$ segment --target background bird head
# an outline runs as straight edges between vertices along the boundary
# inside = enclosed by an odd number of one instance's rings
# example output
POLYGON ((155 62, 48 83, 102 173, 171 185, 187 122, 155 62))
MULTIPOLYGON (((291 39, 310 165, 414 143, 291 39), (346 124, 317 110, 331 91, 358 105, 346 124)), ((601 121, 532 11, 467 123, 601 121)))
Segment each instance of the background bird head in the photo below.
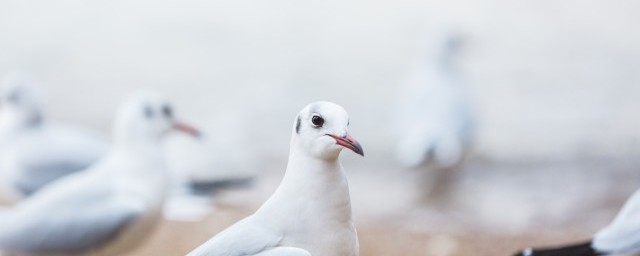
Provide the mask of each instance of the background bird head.
POLYGON ((155 93, 149 92, 140 92, 128 98, 117 113, 115 125, 115 135, 117 143, 158 143, 164 135, 171 131, 181 131, 193 136, 198 137, 199 133, 195 128, 177 121, 174 115, 173 107, 166 99, 155 93))
POLYGON ((43 120, 42 99, 35 82, 30 76, 24 73, 11 73, 4 78, 0 92, 0 120, 4 125, 8 125, 15 128, 21 127, 38 126, 43 120))

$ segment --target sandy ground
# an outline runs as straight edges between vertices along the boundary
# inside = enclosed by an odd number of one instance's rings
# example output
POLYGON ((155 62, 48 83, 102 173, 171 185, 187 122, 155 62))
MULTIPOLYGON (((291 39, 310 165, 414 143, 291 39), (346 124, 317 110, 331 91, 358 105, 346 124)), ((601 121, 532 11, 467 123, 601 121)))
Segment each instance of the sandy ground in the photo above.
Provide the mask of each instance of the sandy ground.
MULTIPOLYGON (((620 159, 584 159, 580 161, 550 162, 491 162, 480 159, 474 159, 457 170, 449 170, 444 173, 424 168, 404 170, 383 161, 378 163, 346 154, 343 158, 351 188, 352 204, 363 256, 429 255, 438 256, 461 255, 510 255, 517 250, 530 246, 547 246, 586 240, 610 221, 629 195, 640 186, 638 160, 620 159), (442 185, 433 189, 433 184, 442 185)), ((215 194, 215 210, 202 221, 194 222, 163 221, 144 245, 128 255, 183 255, 227 227, 250 214, 266 200, 280 182, 285 164, 281 159, 262 163, 265 170, 250 187, 226 191, 215 194)))
MULTIPOLYGON (((540 233, 517 236, 491 235, 473 232, 458 235, 419 233, 406 232, 403 228, 397 226, 385 224, 372 224, 368 225, 359 225, 358 229, 361 248, 361 255, 396 256, 396 255, 419 256, 431 255, 435 256, 454 255, 510 255, 519 249, 534 245, 549 245, 580 241, 588 238, 588 233, 569 230, 565 230, 562 235, 552 235, 540 233)), ((184 255, 210 237, 248 214, 248 210, 232 209, 222 209, 210 216, 204 223, 184 223, 167 221, 162 224, 157 232, 146 245, 130 255, 184 255)))
MULTIPOLYGON (((346 163, 351 186, 354 214, 358 228, 361 245, 361 255, 391 256, 396 255, 510 255, 518 249, 534 245, 554 245, 588 239, 594 232, 608 223, 627 197, 638 186, 637 161, 621 160, 614 161, 610 159, 559 163, 490 163, 475 161, 458 171, 446 189, 439 190, 438 195, 425 196, 426 186, 423 179, 442 179, 422 170, 390 171, 391 166, 378 165, 380 169, 363 169, 363 165, 352 161, 346 163), (584 169, 589 169, 593 175, 582 177, 584 169)), ((200 223, 165 221, 147 243, 132 255, 183 255, 229 225, 253 212, 277 185, 282 174, 275 164, 251 189, 239 191, 227 191, 217 196, 217 207, 214 213, 200 223)))

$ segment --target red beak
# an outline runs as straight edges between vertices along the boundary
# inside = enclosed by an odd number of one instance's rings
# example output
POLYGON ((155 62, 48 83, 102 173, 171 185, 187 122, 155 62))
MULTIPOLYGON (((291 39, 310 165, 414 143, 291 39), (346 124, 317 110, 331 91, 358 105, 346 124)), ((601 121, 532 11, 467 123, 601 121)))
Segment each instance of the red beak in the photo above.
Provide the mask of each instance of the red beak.
POLYGON ((340 137, 332 134, 325 134, 335 139, 337 144, 346 148, 350 149, 356 153, 362 156, 364 156, 363 150, 360 144, 352 137, 348 134, 347 133, 344 137, 340 137))
POLYGON ((178 122, 174 122, 172 128, 177 131, 183 132, 196 138, 200 138, 201 137, 201 133, 198 130, 191 126, 183 123, 178 122))

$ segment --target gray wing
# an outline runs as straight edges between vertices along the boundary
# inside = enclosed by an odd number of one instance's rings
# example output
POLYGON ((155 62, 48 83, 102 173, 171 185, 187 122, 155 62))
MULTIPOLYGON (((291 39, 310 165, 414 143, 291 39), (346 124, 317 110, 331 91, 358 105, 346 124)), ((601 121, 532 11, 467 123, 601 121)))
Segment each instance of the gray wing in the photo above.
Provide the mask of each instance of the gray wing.
POLYGON ((594 248, 599 251, 611 253, 635 253, 640 252, 640 189, 629 199, 627 201, 612 223, 597 233, 594 238, 593 242, 594 248))
POLYGON ((19 173, 14 182, 14 186, 22 193, 26 195, 30 195, 51 182, 59 178, 75 172, 83 170, 90 166, 96 159, 91 159, 86 161, 78 161, 34 163, 30 163, 23 167, 23 172, 19 173))
POLYGON ((16 171, 12 180, 13 186, 25 195, 29 195, 55 180, 72 173, 84 170, 104 155, 108 149, 108 145, 100 140, 81 131, 67 127, 62 127, 53 125, 49 125, 36 132, 25 134, 22 138, 17 140, 13 145, 14 157, 16 171))
POLYGON ((0 230, 0 246, 3 250, 33 253, 77 253, 100 246, 114 237, 141 213, 139 209, 111 200, 106 201, 96 200, 95 203, 75 208, 69 208, 62 205, 60 211, 52 208, 53 212, 32 211, 26 212, 13 212, 13 218, 9 217, 0 230))

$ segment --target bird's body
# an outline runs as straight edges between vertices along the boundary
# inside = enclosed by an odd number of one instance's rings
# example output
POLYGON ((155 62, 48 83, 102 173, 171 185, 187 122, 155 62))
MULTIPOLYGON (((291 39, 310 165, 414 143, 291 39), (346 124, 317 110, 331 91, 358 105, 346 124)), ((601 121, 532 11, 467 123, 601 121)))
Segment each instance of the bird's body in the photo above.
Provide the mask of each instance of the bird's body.
POLYGON ((69 175, 53 183, 3 216, 3 228, 0 232, 0 250, 36 253, 85 253, 89 251, 98 255, 117 255, 131 249, 146 237, 145 233, 152 229, 159 216, 164 195, 165 175, 157 174, 164 171, 161 158, 153 157, 146 161, 133 161, 129 158, 141 156, 123 153, 110 154, 89 170, 69 175), (136 175, 132 169, 142 169, 153 171, 155 175, 136 175), (116 175, 123 175, 123 177, 113 177, 116 175))
POLYGON ((355 226, 352 220, 352 216, 348 183, 341 165, 338 161, 332 162, 317 162, 310 165, 314 160, 303 157, 291 156, 289 160, 289 165, 281 186, 267 202, 256 212, 256 216, 262 216, 264 222, 275 222, 273 228, 280 228, 281 233, 286 235, 281 242, 282 244, 306 249, 313 255, 336 255, 353 256, 358 255, 358 243, 355 226))
POLYGON ((55 181, 13 208, 2 212, 0 216, 0 252, 51 255, 122 255, 139 245, 156 225, 160 216, 166 191, 167 175, 161 144, 161 139, 166 132, 173 127, 175 122, 170 114, 163 114, 168 107, 161 98, 154 95, 139 95, 126 102, 118 113, 115 128, 115 142, 110 153, 86 170, 72 174, 55 181))
POLYGON ((3 186, 22 196, 30 195, 51 182, 59 178, 86 168, 106 154, 109 145, 91 133, 73 127, 51 124, 41 124, 41 125, 20 130, 4 138, 0 144, 0 175, 2 179, 3 186))
POLYGON ((21 75, 7 77, 0 98, 0 188, 3 194, 13 200, 30 195, 52 181, 64 176, 84 169, 102 157, 108 151, 108 144, 93 134, 84 130, 64 125, 59 125, 52 123, 46 118, 38 92, 29 78, 21 75))
POLYGON ((278 255, 301 256, 317 255, 330 256, 359 256, 359 248, 356 230, 352 218, 348 183, 341 165, 338 160, 338 155, 341 148, 337 148, 336 141, 327 134, 339 134, 346 146, 361 154, 362 150, 357 142, 347 135, 345 127, 349 119, 340 117, 334 119, 331 115, 334 111, 346 116, 346 112, 335 104, 322 102, 310 105, 301 112, 295 124, 287 169, 280 185, 271 197, 253 214, 223 231, 189 254, 189 256, 205 256, 278 255), (326 128, 321 124, 312 129, 307 127, 313 113, 320 113, 327 121, 326 128), (308 133, 320 133, 313 129, 332 129, 316 137, 308 133))
POLYGON ((192 255, 240 255, 234 251, 224 252, 224 248, 231 250, 246 246, 248 255, 253 255, 268 248, 286 246, 306 249, 311 255, 344 256, 358 255, 358 244, 355 227, 352 221, 348 185, 342 169, 339 163, 317 166, 323 169, 311 170, 301 161, 292 156, 284 178, 281 185, 267 202, 253 215, 239 222, 217 236, 198 250, 194 251, 192 255), (242 241, 252 244, 243 245, 237 244, 242 241), (211 253, 209 248, 215 249, 216 253, 211 253), (251 239, 245 239, 245 238, 255 236, 251 239), (252 245, 257 248, 251 250, 252 245))
POLYGON ((436 48, 428 60, 422 60, 411 68, 407 76, 404 87, 399 95, 398 108, 395 113, 398 133, 402 135, 397 146, 397 159, 404 165, 410 167, 416 166, 432 160, 441 167, 450 167, 460 162, 470 143, 472 133, 473 123, 466 93, 459 74, 453 63, 457 49, 455 38, 447 34, 436 44, 436 48))
POLYGON ((611 224, 597 232, 591 241, 576 245, 564 246, 548 249, 527 249, 515 255, 530 256, 558 256, 571 255, 579 256, 612 255, 635 255, 640 253, 640 189, 629 198, 621 210, 617 215, 611 224))

